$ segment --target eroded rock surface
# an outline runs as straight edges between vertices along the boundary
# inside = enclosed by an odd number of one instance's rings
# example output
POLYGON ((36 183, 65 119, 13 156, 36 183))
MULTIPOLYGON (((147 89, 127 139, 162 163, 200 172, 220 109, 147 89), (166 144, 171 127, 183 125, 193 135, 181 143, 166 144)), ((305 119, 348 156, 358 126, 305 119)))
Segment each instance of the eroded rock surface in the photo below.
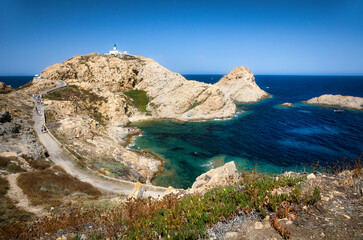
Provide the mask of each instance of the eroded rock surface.
POLYGON ((217 86, 228 96, 236 103, 244 103, 257 102, 270 96, 268 93, 259 88, 255 81, 255 78, 251 71, 247 67, 241 66, 234 69, 215 84, 217 86))
POLYGON ((213 169, 212 169, 205 173, 199 176, 193 184, 191 190, 191 192, 196 193, 204 193, 208 190, 215 187, 222 186, 233 183, 233 181, 234 181, 238 179, 238 172, 235 164, 233 160, 220 167, 213 169))
POLYGON ((12 91, 12 87, 9 85, 4 84, 6 83, 0 82, 0 94, 8 93, 8 92, 12 91))
POLYGON ((323 105, 336 107, 345 108, 363 111, 363 98, 361 97, 346 96, 338 95, 327 94, 319 97, 316 97, 308 100, 302 103, 313 105, 323 105))

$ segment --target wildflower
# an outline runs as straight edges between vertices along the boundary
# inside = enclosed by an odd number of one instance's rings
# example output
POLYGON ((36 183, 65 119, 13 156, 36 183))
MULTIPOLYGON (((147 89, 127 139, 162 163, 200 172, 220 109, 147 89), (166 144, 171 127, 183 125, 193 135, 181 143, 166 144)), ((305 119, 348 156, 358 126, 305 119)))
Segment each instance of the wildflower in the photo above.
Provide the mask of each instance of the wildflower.
POLYGON ((168 238, 170 238, 170 235, 168 233, 168 238))

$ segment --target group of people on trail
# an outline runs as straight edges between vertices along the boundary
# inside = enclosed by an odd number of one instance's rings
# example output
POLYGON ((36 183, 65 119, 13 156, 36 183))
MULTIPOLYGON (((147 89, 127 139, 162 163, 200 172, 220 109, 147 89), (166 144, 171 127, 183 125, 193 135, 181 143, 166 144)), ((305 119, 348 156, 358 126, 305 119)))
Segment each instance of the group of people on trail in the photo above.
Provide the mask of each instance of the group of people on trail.
POLYGON ((36 93, 32 95, 35 101, 36 101, 35 111, 40 117, 41 113, 41 109, 38 108, 38 105, 42 105, 41 106, 43 105, 43 100, 40 94, 38 93, 36 93))
MULTIPOLYGON (((36 113, 40 116, 41 116, 41 108, 43 105, 43 100, 41 94, 37 93, 35 93, 31 96, 34 98, 35 102, 36 102, 35 107, 34 109, 36 113)), ((48 132, 47 131, 47 129, 45 125, 44 124, 41 128, 41 132, 44 133, 48 132)))

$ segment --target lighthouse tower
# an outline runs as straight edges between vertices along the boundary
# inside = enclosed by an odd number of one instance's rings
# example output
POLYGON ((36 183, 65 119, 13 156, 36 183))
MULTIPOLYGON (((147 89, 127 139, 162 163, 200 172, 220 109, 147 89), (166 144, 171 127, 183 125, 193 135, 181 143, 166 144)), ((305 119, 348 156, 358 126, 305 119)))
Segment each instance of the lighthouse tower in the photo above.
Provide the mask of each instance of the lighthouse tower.
POLYGON ((109 53, 109 55, 113 55, 121 57, 123 57, 123 56, 128 54, 128 52, 126 51, 121 51, 117 50, 117 48, 116 44, 114 44, 113 49, 114 50, 109 51, 108 55, 109 53))

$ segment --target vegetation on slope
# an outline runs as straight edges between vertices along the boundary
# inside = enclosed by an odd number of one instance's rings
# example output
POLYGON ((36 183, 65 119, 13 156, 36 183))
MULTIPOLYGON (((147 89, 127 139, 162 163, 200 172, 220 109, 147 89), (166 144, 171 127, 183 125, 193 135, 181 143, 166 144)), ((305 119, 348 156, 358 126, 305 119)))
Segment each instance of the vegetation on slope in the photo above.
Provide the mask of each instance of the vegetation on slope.
POLYGON ((22 210, 16 207, 13 201, 5 196, 9 188, 9 182, 5 179, 0 177, 0 239, 6 239, 2 236, 15 235, 19 235, 23 232, 21 228, 9 228, 12 224, 16 223, 18 224, 27 220, 31 219, 32 215, 31 213, 22 210))
MULTIPOLYGON (((81 111, 86 110, 86 112, 90 113, 93 118, 102 125, 104 126, 106 118, 99 112, 98 112, 96 108, 88 106, 90 102, 94 105, 101 104, 107 100, 105 98, 92 92, 78 87, 74 85, 68 85, 67 88, 57 91, 49 93, 44 96, 45 99, 60 101, 72 101, 78 110, 81 111), (88 104, 81 104, 86 103, 88 104)), ((47 116, 47 120, 51 120, 48 122, 54 122, 55 120, 51 115, 47 116)))
POLYGON ((132 91, 124 92, 124 93, 131 101, 132 105, 134 105, 140 112, 144 112, 149 113, 149 112, 146 108, 149 102, 148 96, 147 95, 145 91, 141 90, 130 90, 132 91))
MULTIPOLYGON (((262 218, 268 213, 272 214, 281 211, 287 214, 293 210, 293 206, 300 203, 313 204, 312 199, 319 200, 318 189, 304 197, 300 190, 299 182, 305 179, 305 177, 298 177, 294 178, 287 176, 277 178, 254 172, 255 173, 244 173, 241 181, 237 184, 212 190, 203 195, 189 195, 180 199, 173 195, 162 200, 142 199, 130 201, 119 207, 106 211, 95 208, 87 211, 73 207, 65 214, 48 219, 41 220, 31 226, 31 231, 24 231, 23 238, 39 237, 46 232, 54 233, 61 229, 79 229, 86 224, 92 224, 92 232, 88 232, 95 239, 101 239, 108 237, 119 239, 159 239, 159 237, 177 239, 196 239, 207 236, 207 229, 219 221, 223 221, 239 215, 244 215, 253 212, 258 212, 262 218), (281 187, 290 188, 290 193, 277 194, 274 190, 281 187)), ((289 237, 290 231, 280 226, 276 227, 283 237, 289 237)))
POLYGON ((18 183, 33 205, 45 204, 50 207, 54 207, 62 204, 62 197, 70 195, 73 193, 81 193, 93 196, 98 196, 102 194, 99 191, 91 185, 87 183, 82 182, 76 179, 68 174, 61 168, 56 166, 57 167, 49 168, 44 170, 29 172, 23 174, 18 177, 18 183))
POLYGON ((7 171, 12 173, 25 172, 25 170, 17 164, 17 157, 8 157, 0 156, 0 169, 3 170, 7 171))

